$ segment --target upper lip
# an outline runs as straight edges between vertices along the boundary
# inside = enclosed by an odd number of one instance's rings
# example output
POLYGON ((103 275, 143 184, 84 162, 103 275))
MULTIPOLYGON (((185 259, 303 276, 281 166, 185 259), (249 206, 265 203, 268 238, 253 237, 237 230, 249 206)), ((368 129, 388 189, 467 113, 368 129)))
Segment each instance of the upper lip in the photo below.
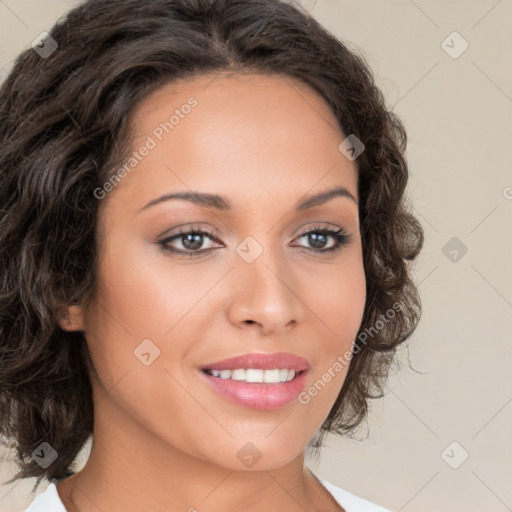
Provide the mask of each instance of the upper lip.
POLYGON ((215 370, 250 368, 257 369, 291 369, 297 371, 308 370, 309 364, 307 360, 303 358, 290 353, 282 352, 270 354, 258 353, 250 353, 239 356, 210 363, 202 367, 202 369, 215 370))

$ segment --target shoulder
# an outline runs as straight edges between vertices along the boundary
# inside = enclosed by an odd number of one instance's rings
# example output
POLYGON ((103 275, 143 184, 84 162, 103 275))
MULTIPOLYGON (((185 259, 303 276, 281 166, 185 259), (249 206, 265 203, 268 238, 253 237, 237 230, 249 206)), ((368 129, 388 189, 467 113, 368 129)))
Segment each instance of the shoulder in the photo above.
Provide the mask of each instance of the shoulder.
POLYGON ((318 477, 319 480, 341 506, 348 512, 391 512, 390 510, 355 495, 323 479, 318 477))
POLYGON ((30 504, 23 512, 67 512, 59 496, 55 483, 52 481, 45 490, 36 496, 30 504))

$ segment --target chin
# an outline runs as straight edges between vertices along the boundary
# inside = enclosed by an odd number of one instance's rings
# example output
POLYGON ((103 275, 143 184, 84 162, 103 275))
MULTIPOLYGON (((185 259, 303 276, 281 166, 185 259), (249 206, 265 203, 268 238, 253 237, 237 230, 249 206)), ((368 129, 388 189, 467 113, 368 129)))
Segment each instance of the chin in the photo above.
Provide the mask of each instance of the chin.
POLYGON ((271 471, 279 469, 289 464, 298 457, 303 455, 308 441, 299 439, 293 440, 289 437, 285 440, 275 432, 266 438, 267 434, 252 437, 249 435, 243 439, 231 439, 226 443, 221 446, 217 445, 222 451, 211 455, 210 461, 222 467, 231 471, 271 471), (274 435, 274 439, 270 438, 274 435))

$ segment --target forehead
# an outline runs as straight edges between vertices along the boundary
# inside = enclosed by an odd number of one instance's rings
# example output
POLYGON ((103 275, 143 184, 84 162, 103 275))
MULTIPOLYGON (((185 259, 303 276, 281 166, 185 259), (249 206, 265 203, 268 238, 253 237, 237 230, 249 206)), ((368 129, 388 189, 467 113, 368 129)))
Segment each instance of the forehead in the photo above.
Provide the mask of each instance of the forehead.
POLYGON ((157 192, 188 189, 238 195, 242 203, 263 199, 262 194, 270 198, 278 199, 284 188, 293 195, 303 194, 314 188, 317 182, 323 190, 329 185, 343 184, 357 197, 357 176, 355 163, 345 158, 338 148, 345 136, 329 106, 321 96, 304 83, 289 77, 247 74, 246 75, 207 75, 166 84, 143 99, 131 113, 130 122, 134 151, 151 141, 151 149, 123 185, 134 204, 139 205, 144 200, 151 200, 157 192), (244 197, 239 196, 240 189, 246 192, 244 197))
POLYGON ((277 107, 279 111, 288 110, 290 115, 306 118, 313 114, 334 130, 339 130, 339 126, 329 106, 322 96, 307 84, 293 77, 275 74, 267 75, 251 73, 234 73, 222 72, 199 75, 192 78, 176 80, 162 86, 145 97, 133 111, 132 118, 134 128, 139 127, 140 116, 145 117, 155 113, 166 106, 178 108, 185 103, 190 96, 197 98, 201 105, 201 111, 211 116, 219 107, 223 108, 224 115, 237 111, 241 114, 265 114, 265 110, 261 111, 261 106, 270 106, 277 107))

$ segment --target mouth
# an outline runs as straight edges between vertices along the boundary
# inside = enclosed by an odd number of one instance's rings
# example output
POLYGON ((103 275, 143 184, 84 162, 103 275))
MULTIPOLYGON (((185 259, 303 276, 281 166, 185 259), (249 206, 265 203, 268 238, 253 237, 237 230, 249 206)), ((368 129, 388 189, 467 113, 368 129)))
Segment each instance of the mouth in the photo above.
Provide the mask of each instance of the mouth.
POLYGON ((248 409, 271 410, 279 409, 293 404, 304 388, 309 371, 308 369, 298 371, 286 368, 275 368, 263 370, 256 368, 240 368, 219 370, 203 368, 199 373, 206 382, 215 395, 228 402, 248 409))
POLYGON ((266 354, 259 354, 253 353, 209 364, 200 369, 200 374, 214 392, 230 402, 246 408, 268 410, 281 408, 294 402, 304 388, 307 376, 310 370, 309 363, 304 359, 288 353, 266 354))

